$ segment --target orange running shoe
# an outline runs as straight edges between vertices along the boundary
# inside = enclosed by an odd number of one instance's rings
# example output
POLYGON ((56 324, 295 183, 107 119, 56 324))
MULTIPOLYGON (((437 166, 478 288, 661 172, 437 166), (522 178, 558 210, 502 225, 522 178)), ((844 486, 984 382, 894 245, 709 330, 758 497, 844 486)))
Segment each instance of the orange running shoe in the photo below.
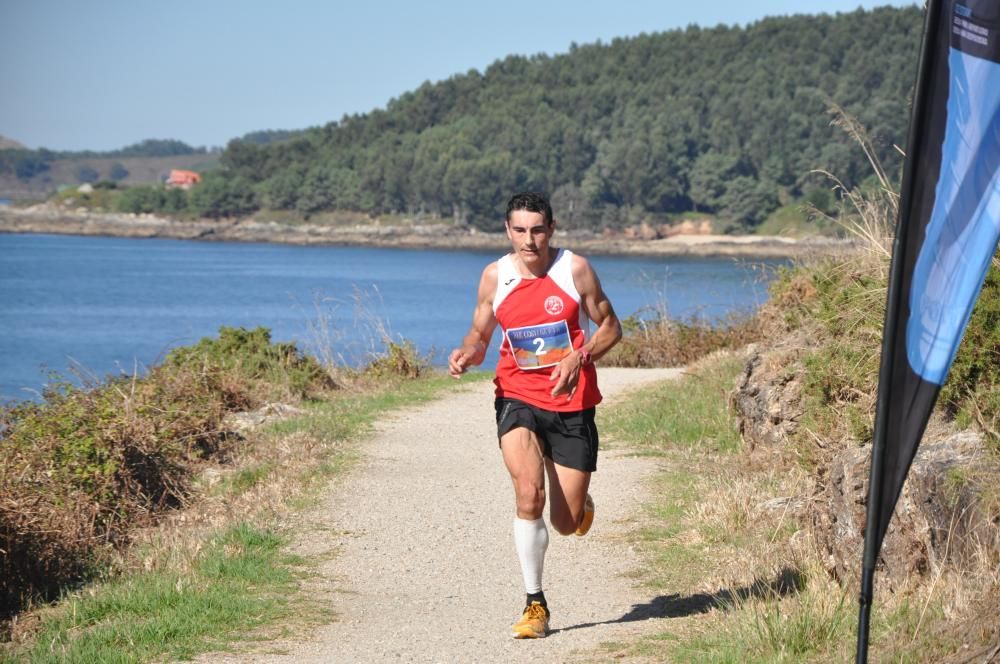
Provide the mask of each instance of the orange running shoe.
POLYGON ((533 602, 525 608, 521 618, 517 623, 512 626, 512 636, 516 639, 539 638, 544 638, 548 632, 549 612, 547 608, 538 602, 533 602))
POLYGON ((575 533, 578 536, 585 536, 593 524, 595 511, 595 504, 590 494, 588 493, 585 501, 583 517, 575 533))

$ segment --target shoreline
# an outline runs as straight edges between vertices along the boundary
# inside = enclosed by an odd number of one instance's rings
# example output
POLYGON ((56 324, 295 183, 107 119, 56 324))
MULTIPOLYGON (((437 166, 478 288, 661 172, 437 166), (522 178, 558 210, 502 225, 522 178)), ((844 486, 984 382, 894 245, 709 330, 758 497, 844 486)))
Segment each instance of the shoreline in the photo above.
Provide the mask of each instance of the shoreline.
MULTIPOLYGON (((177 220, 149 214, 142 215, 69 211, 43 205, 25 209, 0 208, 0 233, 26 234, 30 233, 135 238, 150 238, 229 242, 268 243, 319 246, 349 246, 416 249, 503 250, 510 246, 504 233, 487 233, 473 229, 459 232, 449 224, 384 225, 377 220, 370 224, 338 225, 260 221, 253 218, 218 220, 177 220)), ((679 235, 658 239, 627 238, 623 235, 609 237, 588 231, 557 231, 560 243, 573 250, 600 255, 783 258, 793 259, 836 255, 851 252, 855 247, 853 241, 819 237, 800 239, 771 236, 679 235)))

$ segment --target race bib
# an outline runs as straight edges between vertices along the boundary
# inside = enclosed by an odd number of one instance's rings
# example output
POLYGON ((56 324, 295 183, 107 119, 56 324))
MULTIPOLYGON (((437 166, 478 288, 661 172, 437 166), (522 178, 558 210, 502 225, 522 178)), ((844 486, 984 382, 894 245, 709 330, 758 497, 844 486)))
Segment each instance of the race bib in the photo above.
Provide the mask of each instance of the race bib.
POLYGON ((523 370, 530 370, 553 366, 573 351, 567 322, 564 320, 552 323, 510 329, 506 331, 506 337, 517 366, 523 370))

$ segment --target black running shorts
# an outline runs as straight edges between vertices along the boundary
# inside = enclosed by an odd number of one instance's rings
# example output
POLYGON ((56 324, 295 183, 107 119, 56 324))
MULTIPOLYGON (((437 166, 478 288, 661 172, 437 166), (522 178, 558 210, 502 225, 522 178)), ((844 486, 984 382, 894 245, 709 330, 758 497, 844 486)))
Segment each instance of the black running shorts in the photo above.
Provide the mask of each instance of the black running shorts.
POLYGON ((559 465, 587 472, 596 472, 599 439, 595 421, 595 408, 591 407, 582 411, 562 412, 547 411, 515 399, 495 398, 498 439, 515 428, 524 427, 534 432, 542 442, 544 456, 559 465))

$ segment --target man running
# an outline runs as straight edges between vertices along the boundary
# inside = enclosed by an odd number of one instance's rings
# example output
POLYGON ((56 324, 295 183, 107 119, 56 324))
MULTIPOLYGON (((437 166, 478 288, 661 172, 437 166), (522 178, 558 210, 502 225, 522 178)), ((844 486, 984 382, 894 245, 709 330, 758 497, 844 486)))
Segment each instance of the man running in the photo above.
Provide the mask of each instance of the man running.
POLYGON ((500 449, 513 483, 516 501, 514 539, 528 596, 521 619, 511 628, 514 638, 543 638, 548 632, 549 612, 542 586, 543 563, 549 537, 542 514, 545 505, 547 473, 550 523, 561 535, 585 535, 594 519, 594 504, 588 492, 591 474, 596 470, 599 437, 594 423, 595 407, 601 400, 594 363, 621 339, 621 326, 590 262, 570 251, 549 246, 556 225, 548 199, 540 193, 528 192, 511 197, 506 210, 506 231, 514 251, 484 268, 470 329, 460 346, 449 355, 449 373, 457 379, 469 366, 482 364, 495 327, 499 324, 503 335, 496 372, 496 415, 500 449), (589 334, 591 320, 598 326, 593 335, 589 334))

